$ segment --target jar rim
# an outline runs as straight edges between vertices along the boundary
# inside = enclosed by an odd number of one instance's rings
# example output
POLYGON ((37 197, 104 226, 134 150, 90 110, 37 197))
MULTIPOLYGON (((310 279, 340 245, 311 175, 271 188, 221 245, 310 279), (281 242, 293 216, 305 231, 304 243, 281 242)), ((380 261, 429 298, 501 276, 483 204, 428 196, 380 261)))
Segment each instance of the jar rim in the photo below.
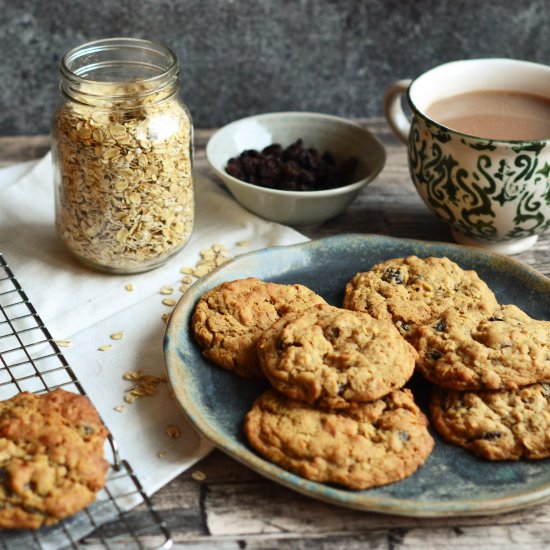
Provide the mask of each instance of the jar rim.
POLYGON ((116 37, 91 41, 73 48, 62 57, 60 64, 60 70, 62 77, 75 83, 80 84, 92 83, 101 85, 124 84, 137 81, 153 84, 168 77, 177 75, 178 69, 178 62, 175 53, 167 46, 158 42, 144 39, 134 38, 116 37), (105 61, 92 63, 85 63, 76 70, 74 68, 78 61, 84 58, 107 52, 112 52, 123 49, 129 52, 146 52, 159 60, 165 59, 165 65, 158 64, 154 66, 159 70, 158 74, 138 79, 116 80, 98 80, 81 75, 87 71, 96 70, 107 65, 105 61))

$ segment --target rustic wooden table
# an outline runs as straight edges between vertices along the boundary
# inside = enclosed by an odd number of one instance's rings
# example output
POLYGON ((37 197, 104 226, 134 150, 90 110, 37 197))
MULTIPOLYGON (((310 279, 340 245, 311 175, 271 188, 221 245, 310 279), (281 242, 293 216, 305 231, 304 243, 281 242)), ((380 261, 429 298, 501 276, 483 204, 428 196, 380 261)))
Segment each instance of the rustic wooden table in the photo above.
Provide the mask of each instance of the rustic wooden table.
MULTIPOLYGON (((179 476, 152 497, 153 504, 162 514, 172 534, 176 547, 203 549, 217 548, 226 550, 242 548, 357 549, 419 550, 460 549, 550 549, 550 502, 522 511, 495 516, 424 519, 390 516, 352 510, 331 505, 306 497, 265 479, 218 451, 214 451, 189 471, 179 476)), ((396 140, 383 120, 373 119, 364 122, 384 144, 387 150, 386 167, 376 181, 369 185, 345 213, 319 226, 299 229, 311 239, 343 233, 371 233, 435 241, 452 241, 449 229, 427 209, 415 191, 408 174, 405 147, 396 140)), ((49 150, 48 136, 0 137, 0 166, 37 158, 49 150)), ((531 250, 515 256, 550 277, 550 232, 546 232, 531 250)), ((196 168, 200 171, 208 171, 203 150, 212 130, 196 130, 196 168)), ((160 541, 144 537, 144 544, 153 546, 160 541)))

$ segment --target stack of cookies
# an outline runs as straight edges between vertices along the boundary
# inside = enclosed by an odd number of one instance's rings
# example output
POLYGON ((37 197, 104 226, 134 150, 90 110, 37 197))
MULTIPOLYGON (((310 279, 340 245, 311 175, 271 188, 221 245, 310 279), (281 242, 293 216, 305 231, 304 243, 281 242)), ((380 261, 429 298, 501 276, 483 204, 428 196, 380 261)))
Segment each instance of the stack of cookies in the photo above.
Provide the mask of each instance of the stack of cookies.
POLYGON ((289 312, 302 310, 317 304, 326 304, 325 300, 310 289, 298 284, 290 285, 283 285, 262 281, 252 277, 223 283, 203 295, 195 307, 192 322, 194 336, 203 350, 204 357, 224 368, 232 371, 244 378, 259 378, 264 376, 257 360, 256 343, 263 331, 282 316, 289 312))
POLYGON ((534 320, 514 305, 500 305, 490 288, 472 271, 466 271, 446 258, 420 258, 413 256, 381 262, 367 272, 357 274, 346 286, 344 307, 357 311, 367 312, 375 318, 390 320, 417 351, 416 369, 432 387, 430 406, 431 419, 438 433, 449 442, 464 447, 479 456, 492 460, 516 460, 523 457, 534 459, 550 456, 550 387, 543 382, 550 381, 550 322, 534 320))
POLYGON ((426 418, 415 403, 411 391, 403 387, 413 374, 417 353, 389 320, 377 319, 370 314, 327 305, 324 299, 302 285, 282 285, 249 278, 221 284, 208 292, 197 302, 192 321, 193 332, 206 358, 244 377, 266 377, 272 387, 257 399, 245 420, 245 432, 251 445, 260 453, 280 466, 311 480, 335 483, 354 489, 362 489, 394 482, 411 475, 431 453, 434 443, 428 431, 426 418))
POLYGON ((550 322, 534 320, 514 305, 500 305, 493 292, 474 270, 465 270, 447 258, 409 256, 384 261, 355 276, 346 284, 343 308, 328 305, 322 297, 301 285, 282 285, 251 278, 224 283, 205 294, 197 304, 193 318, 193 331, 207 358, 245 378, 266 377, 272 387, 257 399, 245 420, 245 432, 251 445, 268 459, 305 478, 361 489, 395 482, 413 473, 431 453, 434 443, 427 429, 427 420, 414 401, 413 393, 404 387, 415 371, 421 375, 423 393, 430 392, 429 411, 434 427, 445 440, 490 460, 538 459, 550 456, 550 335, 550 322))

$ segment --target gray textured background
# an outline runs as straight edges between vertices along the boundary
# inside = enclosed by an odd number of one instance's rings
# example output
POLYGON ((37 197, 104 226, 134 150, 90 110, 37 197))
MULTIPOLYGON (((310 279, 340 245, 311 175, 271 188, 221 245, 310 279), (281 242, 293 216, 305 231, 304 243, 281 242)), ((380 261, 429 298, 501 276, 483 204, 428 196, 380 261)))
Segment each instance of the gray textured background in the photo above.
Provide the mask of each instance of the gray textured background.
POLYGON ((310 110, 352 117, 381 116, 381 97, 386 86, 394 80, 415 75, 441 62, 461 58, 504 56, 550 63, 548 32, 550 21, 550 0, 168 0, 0 0, 0 135, 10 135, 46 133, 57 101, 58 62, 65 51, 86 41, 113 36, 131 36, 162 41, 175 51, 180 61, 182 95, 191 110, 196 127, 212 127, 249 114, 277 110, 310 110))

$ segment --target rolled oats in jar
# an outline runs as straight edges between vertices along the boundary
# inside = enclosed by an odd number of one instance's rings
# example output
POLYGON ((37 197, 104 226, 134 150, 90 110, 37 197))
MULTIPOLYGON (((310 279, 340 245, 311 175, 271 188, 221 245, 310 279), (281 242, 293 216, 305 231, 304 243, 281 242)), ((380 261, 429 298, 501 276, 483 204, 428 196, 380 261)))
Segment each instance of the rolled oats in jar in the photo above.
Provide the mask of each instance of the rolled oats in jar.
POLYGON ((60 66, 61 75, 60 90, 64 100, 54 115, 52 126, 52 149, 56 203, 56 225, 59 236, 71 252, 82 262, 96 269, 114 273, 130 273, 148 270, 160 265, 184 246, 191 234, 194 218, 194 196, 192 162, 192 123, 188 109, 179 97, 178 66, 176 57, 167 47, 144 40, 115 38, 92 42, 73 49, 64 56, 60 66))

